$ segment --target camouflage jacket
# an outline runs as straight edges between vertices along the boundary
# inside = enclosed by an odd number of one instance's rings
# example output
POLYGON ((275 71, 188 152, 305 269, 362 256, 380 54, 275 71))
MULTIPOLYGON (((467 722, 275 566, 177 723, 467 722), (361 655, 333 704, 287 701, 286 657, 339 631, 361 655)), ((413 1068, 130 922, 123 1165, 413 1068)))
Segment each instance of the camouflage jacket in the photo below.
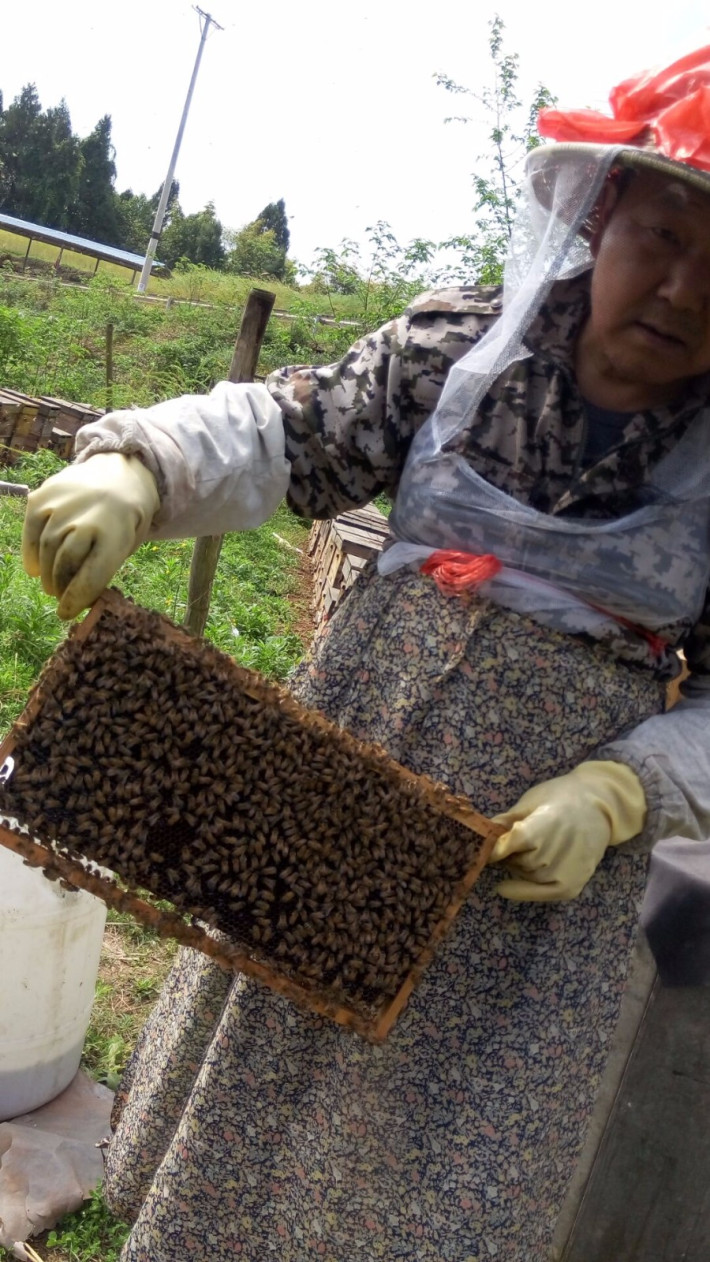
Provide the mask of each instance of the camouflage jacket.
MULTIPOLYGON (((414 433, 433 412, 450 368, 489 328, 501 312, 501 292, 496 289, 448 289, 420 296, 397 320, 358 341, 338 364, 321 367, 287 367, 269 376, 266 384, 285 416, 286 454, 292 465, 288 501, 295 512, 310 518, 327 518, 365 503, 382 491, 394 496, 414 433)), ((573 370, 574 345, 589 306, 589 274, 558 283, 524 338, 532 356, 517 362, 494 383, 472 421, 455 439, 460 451, 480 475, 520 501, 546 513, 595 518, 622 516, 638 506, 639 493, 654 466, 675 444, 708 401, 710 384, 704 377, 693 384, 679 405, 640 412, 630 417, 620 441, 589 468, 583 467, 587 420, 573 370)), ((710 599, 700 625, 683 629, 683 642, 693 670, 710 674, 710 599)))

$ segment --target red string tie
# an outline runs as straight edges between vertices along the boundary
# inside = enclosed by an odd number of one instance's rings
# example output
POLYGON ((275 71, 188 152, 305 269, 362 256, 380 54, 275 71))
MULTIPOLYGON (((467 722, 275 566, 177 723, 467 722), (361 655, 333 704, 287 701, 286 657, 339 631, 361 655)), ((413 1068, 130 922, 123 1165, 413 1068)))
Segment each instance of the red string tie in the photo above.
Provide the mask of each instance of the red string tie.
POLYGON ((490 554, 477 555, 453 550, 436 550, 420 567, 421 573, 432 577, 440 591, 447 596, 459 595, 465 591, 476 587, 500 572, 502 565, 498 558, 490 554))

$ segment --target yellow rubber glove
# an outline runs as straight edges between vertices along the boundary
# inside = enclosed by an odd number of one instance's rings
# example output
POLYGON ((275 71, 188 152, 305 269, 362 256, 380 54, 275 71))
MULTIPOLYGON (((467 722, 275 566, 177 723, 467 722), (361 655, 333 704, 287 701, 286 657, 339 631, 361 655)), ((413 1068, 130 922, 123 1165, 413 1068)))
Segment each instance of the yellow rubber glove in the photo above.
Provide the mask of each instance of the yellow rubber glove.
POLYGON ((608 847, 628 840, 642 830, 647 807, 644 791, 636 774, 623 764, 609 761, 590 761, 581 764, 569 774, 541 783, 525 793, 512 809, 496 817, 496 822, 512 825, 496 842, 490 863, 504 862, 513 878, 500 884, 496 891, 509 899, 521 901, 565 901, 575 898, 590 879, 608 847))
POLYGON ((155 479, 138 457, 113 452, 97 454, 80 464, 71 465, 45 481, 40 488, 29 495, 22 544, 23 565, 29 575, 40 578, 45 592, 60 598, 57 612, 60 618, 71 619, 95 601, 123 562, 145 539, 160 503, 155 479))

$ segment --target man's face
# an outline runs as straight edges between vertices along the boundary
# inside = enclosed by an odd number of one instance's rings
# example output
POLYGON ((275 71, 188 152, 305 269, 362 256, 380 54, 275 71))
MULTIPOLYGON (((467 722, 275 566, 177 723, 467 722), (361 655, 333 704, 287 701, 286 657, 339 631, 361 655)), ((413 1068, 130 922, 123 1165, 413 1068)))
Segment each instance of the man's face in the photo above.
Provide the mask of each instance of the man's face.
POLYGON ((652 406, 673 400, 687 380, 710 370, 710 197, 683 184, 654 174, 636 173, 617 201, 611 189, 602 216, 602 226, 591 245, 596 259, 592 280, 590 317, 583 335, 587 357, 585 377, 591 370, 626 388, 631 400, 635 387, 640 398, 633 406, 652 406))

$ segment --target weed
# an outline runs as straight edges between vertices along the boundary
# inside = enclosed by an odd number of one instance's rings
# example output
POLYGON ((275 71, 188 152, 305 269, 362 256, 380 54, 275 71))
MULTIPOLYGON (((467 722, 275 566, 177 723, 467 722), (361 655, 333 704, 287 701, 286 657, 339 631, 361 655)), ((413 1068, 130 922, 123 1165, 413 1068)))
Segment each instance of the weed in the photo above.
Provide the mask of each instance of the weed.
MULTIPOLYGON (((106 406, 106 325, 113 324, 113 377, 111 407, 144 406, 182 393, 203 392, 227 375, 244 302, 251 286, 249 279, 201 270, 200 280, 207 289, 206 302, 192 306, 167 288, 161 290, 172 302, 141 301, 124 281, 101 273, 82 286, 67 286, 55 280, 34 282, 0 270, 0 383, 32 394, 46 393, 102 407, 106 406)), ((270 286, 281 309, 294 309, 295 320, 271 319, 264 342, 259 371, 264 374, 286 362, 314 362, 338 358, 351 342, 354 330, 319 324, 324 298, 322 294, 305 295, 277 284, 270 286)))
POLYGON ((122 1248, 130 1230, 127 1225, 115 1219, 106 1206, 100 1187, 94 1190, 84 1206, 76 1212, 64 1217, 59 1230, 49 1231, 46 1241, 48 1248, 65 1250, 69 1262, 117 1262, 122 1248))
POLYGON ((36 453, 21 455, 11 467, 2 469, 2 480, 9 482, 24 484, 35 490, 46 478, 59 471, 66 464, 54 452, 44 449, 39 449, 36 453))
POLYGON ((176 944, 161 940, 129 918, 117 916, 110 911, 103 942, 99 978, 97 982, 91 1020, 84 1045, 83 1064, 92 1077, 115 1090, 137 1038, 157 996, 174 957, 176 944))

